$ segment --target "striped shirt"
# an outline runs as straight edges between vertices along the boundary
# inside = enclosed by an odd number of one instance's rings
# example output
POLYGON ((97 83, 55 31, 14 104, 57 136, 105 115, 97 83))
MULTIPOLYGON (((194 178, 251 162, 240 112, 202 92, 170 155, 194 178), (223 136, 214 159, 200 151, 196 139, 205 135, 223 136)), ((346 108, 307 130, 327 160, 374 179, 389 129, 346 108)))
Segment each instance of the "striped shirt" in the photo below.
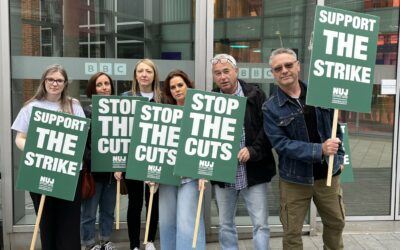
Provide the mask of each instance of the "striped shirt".
MULTIPOLYGON (((248 185, 247 181, 246 164, 243 162, 239 162, 238 160, 238 165, 236 173, 236 179, 235 183, 231 184, 232 183, 225 183, 225 187, 229 188, 233 188, 236 190, 240 190, 246 188, 248 185)), ((245 147, 245 130, 243 125, 242 129, 242 133, 240 143, 240 149, 241 149, 245 147)), ((237 89, 234 95, 244 97, 244 94, 241 86, 239 82, 237 82, 237 89)))

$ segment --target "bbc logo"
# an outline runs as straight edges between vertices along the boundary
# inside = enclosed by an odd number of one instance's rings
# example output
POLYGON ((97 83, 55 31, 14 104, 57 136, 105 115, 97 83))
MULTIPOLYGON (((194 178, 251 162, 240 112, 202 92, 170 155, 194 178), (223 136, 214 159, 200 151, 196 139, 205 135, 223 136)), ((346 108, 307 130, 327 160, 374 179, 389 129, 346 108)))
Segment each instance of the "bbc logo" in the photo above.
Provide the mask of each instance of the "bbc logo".
POLYGON ((272 79, 274 78, 272 74, 271 68, 255 68, 241 67, 243 68, 239 68, 239 78, 244 79, 250 79, 255 80, 260 79, 272 79))
POLYGON ((127 65, 124 63, 85 63, 85 73, 86 75, 90 75, 94 74, 98 72, 103 72, 109 74, 107 75, 112 75, 125 76, 127 73, 127 65))

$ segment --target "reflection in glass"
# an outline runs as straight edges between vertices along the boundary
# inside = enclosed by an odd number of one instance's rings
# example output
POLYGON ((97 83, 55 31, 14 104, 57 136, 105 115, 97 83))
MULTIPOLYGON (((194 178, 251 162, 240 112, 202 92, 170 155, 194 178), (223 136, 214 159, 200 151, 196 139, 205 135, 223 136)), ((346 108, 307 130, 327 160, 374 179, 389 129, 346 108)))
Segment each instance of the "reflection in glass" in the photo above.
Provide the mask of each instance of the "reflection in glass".
MULTIPOLYGON (((306 1, 275 0, 269 1, 242 1, 216 0, 214 6, 214 54, 222 53, 226 53, 234 56, 238 63, 239 69, 239 77, 248 83, 257 85, 266 92, 267 98, 274 89, 274 81, 268 63, 269 57, 272 50, 283 46, 293 48, 300 56, 299 60, 303 60, 308 44, 305 43, 313 26, 312 21, 306 22, 304 17, 315 8, 314 4, 307 5, 306 1)), ((269 222, 272 225, 280 224, 279 217, 279 198, 278 183, 279 177, 275 176, 269 185, 267 195, 270 215, 269 222)), ((244 200, 240 198, 238 202, 236 217, 236 222, 238 226, 252 226, 245 207, 244 200)), ((213 196, 211 211, 211 221, 212 225, 218 225, 217 205, 213 196)))
POLYGON ((337 8, 342 8, 374 15, 380 16, 380 26, 375 69, 375 80, 373 88, 370 113, 360 113, 345 111, 340 111, 339 121, 343 122, 348 124, 350 147, 354 177, 354 183, 343 183, 344 195, 347 216, 366 216, 389 215, 391 207, 392 167, 394 125, 395 95, 382 94, 382 79, 396 79, 397 49, 398 43, 399 1, 375 1, 370 0, 360 1, 339 1, 327 0, 324 4, 337 8), (370 192, 372 186, 374 191, 370 192))
MULTIPOLYGON (((66 1, 56 0, 21 1, 11 0, 9 5, 13 7, 10 12, 11 26, 11 56, 40 57, 47 57, 43 60, 49 60, 49 64, 54 63, 53 57, 58 57, 61 64, 65 61, 59 58, 86 58, 91 62, 96 58, 109 59, 140 59, 145 58, 171 60, 186 60, 185 66, 194 62, 194 17, 196 2, 176 0, 165 1, 159 0, 70 0, 66 1)), ((25 101, 31 97, 36 89, 39 80, 29 79, 16 79, 12 75, 12 106, 13 120, 25 101)), ((31 200, 25 191, 17 190, 14 194, 14 220, 16 224, 34 224, 35 217, 33 211, 31 200)), ((74 79, 71 83, 71 95, 80 100, 83 106, 90 102, 84 95, 87 79, 74 79)), ((115 80, 118 94, 130 89, 132 80, 131 69, 127 69, 127 79, 115 80)), ((13 156, 14 176, 17 176, 20 153, 13 144, 13 156)), ((69 76, 82 74, 83 69, 71 67, 68 71, 69 76)), ((126 211, 126 198, 121 205, 121 211, 126 211)), ((170 63, 167 69, 159 68, 163 72, 171 69, 170 63)), ((125 221, 125 214, 121 214, 121 219, 125 221)), ((176 67, 183 64, 172 64, 176 67)), ((16 68, 21 65, 11 65, 16 68)), ((24 71, 24 67, 18 70, 24 71)))

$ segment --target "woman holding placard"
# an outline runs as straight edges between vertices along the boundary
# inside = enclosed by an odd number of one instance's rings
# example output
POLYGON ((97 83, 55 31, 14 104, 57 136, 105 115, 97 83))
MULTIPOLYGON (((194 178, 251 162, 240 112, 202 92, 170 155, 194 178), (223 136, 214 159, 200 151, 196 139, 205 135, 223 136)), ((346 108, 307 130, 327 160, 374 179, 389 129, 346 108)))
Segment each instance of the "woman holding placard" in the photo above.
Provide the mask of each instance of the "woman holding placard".
MULTIPOLYGON (((112 172, 92 172, 95 182, 95 192, 94 196, 87 199, 82 200, 81 223, 81 238, 86 250, 98 250, 102 249, 107 250, 112 250, 116 249, 110 239, 114 223, 114 213, 116 201, 116 181, 112 172), (98 206, 99 208, 99 236, 100 244, 96 244, 96 216, 98 206)), ((92 95, 101 95, 105 96, 114 95, 115 93, 113 82, 110 76, 103 72, 98 72, 89 79, 86 91, 87 98, 92 98, 92 95)), ((91 173, 91 134, 89 134, 84 155, 84 162, 88 169, 91 173)), ((92 105, 85 107, 84 111, 87 118, 92 118, 92 105)))
MULTIPOLYGON (((83 117, 85 116, 79 101, 68 96, 68 78, 65 69, 59 65, 50 65, 42 75, 39 86, 33 97, 26 102, 20 111, 11 128, 17 132, 15 142, 18 148, 23 151, 25 146, 31 113, 33 107, 37 107, 55 111, 63 112, 83 117)), ((80 190, 79 188, 75 195, 74 201, 70 201, 48 196, 46 197, 42 214, 40 226, 40 234, 42 250, 81 250, 80 239, 80 209, 81 203, 80 190)), ((41 194, 29 192, 37 215, 41 198, 41 194)), ((77 185, 80 187, 80 180, 77 185)))
MULTIPOLYGON (((134 71, 133 76, 132 90, 124 93, 121 95, 134 96, 140 96, 147 97, 150 102, 160 102, 161 96, 161 92, 158 74, 156 66, 152 60, 148 59, 142 59, 137 62, 134 71)), ((125 181, 128 191, 128 200, 129 198, 127 216, 128 231, 130 242, 130 248, 134 250, 140 249, 140 238, 141 218, 141 214, 143 203, 143 193, 144 185, 143 181, 127 179, 125 181)), ((147 250, 155 250, 154 242, 156 234, 158 221, 158 192, 155 191, 152 208, 150 224, 149 228, 148 241, 145 248, 147 250)), ((146 212, 148 212, 150 192, 150 188, 146 185, 145 190, 146 212)), ((116 172, 114 176, 118 179, 122 178, 122 172, 116 172)))
MULTIPOLYGON (((199 191, 204 187, 206 180, 201 179, 197 180, 190 178, 182 177, 180 186, 166 185, 160 183, 159 192, 160 240, 160 245, 162 250, 183 250, 192 249, 192 241, 194 233, 196 214, 199 197, 199 191)), ((180 70, 174 70, 168 74, 164 82, 162 101, 163 103, 184 106, 187 89, 194 87, 192 82, 189 78, 186 73, 180 70)), ((196 249, 206 249, 203 214, 201 214, 196 249)))

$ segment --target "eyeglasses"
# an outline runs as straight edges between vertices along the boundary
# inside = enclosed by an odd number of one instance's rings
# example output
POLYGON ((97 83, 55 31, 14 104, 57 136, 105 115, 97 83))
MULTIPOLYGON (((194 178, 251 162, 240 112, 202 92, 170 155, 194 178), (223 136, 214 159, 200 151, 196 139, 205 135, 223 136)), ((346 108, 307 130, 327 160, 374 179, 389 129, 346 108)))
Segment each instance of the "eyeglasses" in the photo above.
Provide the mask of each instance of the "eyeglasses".
POLYGON ((227 58, 214 58, 216 59, 212 59, 211 62, 214 65, 218 63, 224 64, 226 63, 230 63, 231 65, 236 67, 236 64, 231 60, 227 58))
POLYGON ((291 62, 285 63, 280 65, 273 68, 271 69, 276 73, 280 73, 283 69, 284 66, 287 69, 291 69, 295 66, 293 65, 298 62, 297 60, 293 62, 291 62))
POLYGON ((46 83, 51 84, 57 83, 55 84, 59 85, 64 84, 65 80, 63 79, 59 79, 47 78, 45 79, 46 83))

